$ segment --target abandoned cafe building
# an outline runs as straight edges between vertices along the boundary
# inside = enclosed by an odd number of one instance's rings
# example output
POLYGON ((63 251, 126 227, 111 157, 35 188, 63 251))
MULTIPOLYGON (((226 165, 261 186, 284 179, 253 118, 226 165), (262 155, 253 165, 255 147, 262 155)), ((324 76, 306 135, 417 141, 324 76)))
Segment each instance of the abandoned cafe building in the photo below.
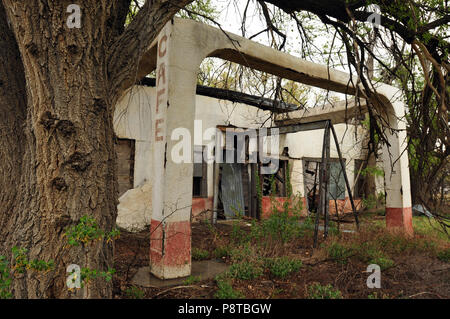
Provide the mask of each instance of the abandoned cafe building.
MULTIPOLYGON (((324 139, 324 123, 333 124, 339 147, 330 143, 328 193, 330 214, 351 212, 349 188, 356 208, 360 208, 364 192, 364 177, 361 173, 367 160, 366 133, 361 125, 353 125, 352 119, 361 118, 367 110, 366 103, 354 104, 355 91, 349 74, 297 58, 241 37, 198 22, 182 19, 174 19, 165 26, 140 63, 138 75, 140 82, 126 92, 116 106, 114 119, 119 167, 119 187, 118 226, 131 231, 139 231, 147 227, 151 228, 150 249, 151 271, 157 278, 166 279, 188 276, 191 272, 191 223, 201 220, 233 219, 238 213, 253 218, 266 218, 272 211, 273 201, 283 204, 292 193, 301 202, 303 215, 317 209, 317 195, 324 139), (214 57, 233 62, 286 79, 347 95, 347 100, 315 108, 299 109, 294 105, 279 103, 260 97, 197 85, 197 76, 202 61, 209 57, 214 57), (205 138, 211 128, 219 132, 243 132, 262 127, 271 130, 278 129, 279 135, 277 143, 270 142, 272 135, 266 138, 266 157, 277 157, 278 163, 272 174, 260 174, 266 163, 249 160, 252 154, 261 153, 261 142, 255 148, 244 142, 245 155, 243 161, 232 162, 206 161, 202 155, 211 141, 205 138), (199 160, 177 162, 172 156, 173 150, 181 141, 173 136, 173 132, 181 128, 190 134, 190 158, 199 160), (152 79, 146 76, 154 71, 157 77, 152 79), (274 121, 264 121, 272 112, 274 121), (339 160, 339 152, 345 167, 345 173, 339 160), (258 186, 262 193, 262 198, 258 199, 258 186)), ((382 148, 377 164, 384 172, 384 176, 375 179, 376 192, 385 193, 386 227, 413 234, 408 159, 405 149, 405 105, 399 89, 380 83, 376 89, 377 99, 372 102, 390 126, 386 132, 390 146, 382 148)), ((212 152, 225 154, 236 145, 223 143, 212 152)))

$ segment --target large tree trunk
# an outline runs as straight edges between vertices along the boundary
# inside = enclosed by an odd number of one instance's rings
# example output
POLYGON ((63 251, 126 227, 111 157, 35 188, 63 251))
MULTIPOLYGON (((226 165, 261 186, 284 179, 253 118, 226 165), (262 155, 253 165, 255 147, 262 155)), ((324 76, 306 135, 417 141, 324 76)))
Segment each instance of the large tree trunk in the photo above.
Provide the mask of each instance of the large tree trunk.
POLYGON ((21 171, 22 161, 26 147, 25 125, 26 115, 26 99, 25 78, 19 51, 13 34, 8 25, 4 9, 0 1, 0 159, 1 163, 0 168, 0 255, 5 255, 10 256, 10 248, 5 243, 10 235, 10 231, 9 224, 14 224, 18 206, 20 205, 20 183, 22 174, 21 171))
MULTIPOLYGON (((116 215, 116 178, 112 103, 108 95, 105 47, 108 43, 105 19, 111 9, 108 1, 89 1, 90 12, 84 12, 82 29, 69 29, 66 25, 67 16, 66 9, 69 4, 62 1, 39 1, 39 5, 32 1, 22 2, 5 0, 4 4, 16 36, 24 67, 28 92, 28 115, 26 119, 27 143, 25 159, 30 168, 21 181, 25 193, 21 205, 9 208, 15 217, 6 225, 10 232, 6 241, 29 249, 29 259, 55 260, 56 267, 54 271, 44 274, 30 271, 14 282, 15 297, 36 298, 57 298, 70 296, 66 283, 66 267, 71 264, 103 271, 112 266, 113 245, 105 240, 92 242, 84 246, 75 247, 67 245, 67 239, 64 235, 66 228, 77 223, 83 215, 93 216, 104 231, 110 231, 115 223, 116 215)), ((99 279, 77 293, 85 297, 111 297, 111 286, 99 279)))
POLYGON ((73 263, 92 270, 105 271, 113 266, 113 244, 104 239, 77 246, 69 245, 65 233, 68 227, 78 224, 81 216, 93 217, 104 232, 109 232, 114 227, 117 214, 116 157, 114 146, 113 107, 123 91, 137 81, 136 77, 139 61, 166 22, 190 0, 159 0, 147 1, 137 16, 127 28, 123 28, 131 0, 86 0, 82 2, 82 28, 69 29, 66 23, 69 13, 65 13, 72 1, 64 0, 21 1, 1 0, 0 6, 0 134, 0 253, 6 253, 11 257, 10 250, 12 246, 28 248, 30 260, 55 261, 55 269, 47 273, 27 272, 14 278, 13 289, 15 298, 61 298, 73 296, 86 298, 111 297, 111 284, 100 278, 92 282, 84 289, 70 292, 66 286, 67 267, 73 263), (3 5, 11 25, 6 22, 3 5))

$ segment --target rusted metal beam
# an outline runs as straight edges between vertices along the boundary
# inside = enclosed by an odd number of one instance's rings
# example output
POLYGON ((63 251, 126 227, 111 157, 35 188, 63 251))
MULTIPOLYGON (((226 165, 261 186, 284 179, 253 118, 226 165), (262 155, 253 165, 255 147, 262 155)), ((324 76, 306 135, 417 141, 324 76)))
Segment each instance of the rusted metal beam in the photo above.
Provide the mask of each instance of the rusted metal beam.
MULTIPOLYGON (((287 103, 280 101, 248 94, 231 90, 210 87, 201 85, 197 85, 196 94, 229 101, 236 103, 241 103, 253 106, 263 110, 271 111, 277 113, 283 113, 297 110, 300 108, 298 105, 287 103)), ((149 86, 154 88, 156 81, 154 78, 144 78, 138 83, 140 84, 149 86)))

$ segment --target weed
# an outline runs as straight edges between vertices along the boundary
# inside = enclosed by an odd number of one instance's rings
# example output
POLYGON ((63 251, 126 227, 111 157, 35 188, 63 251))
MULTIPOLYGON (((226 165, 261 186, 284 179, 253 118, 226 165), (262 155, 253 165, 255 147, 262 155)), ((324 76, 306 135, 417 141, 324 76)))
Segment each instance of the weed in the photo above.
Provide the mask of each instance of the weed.
POLYGON ((361 260, 370 264, 376 264, 380 266, 381 270, 388 269, 394 265, 394 261, 387 256, 377 247, 376 248, 376 243, 372 242, 364 242, 357 250, 357 257, 361 260))
POLYGON ((232 248, 228 246, 219 246, 221 247, 217 247, 214 251, 213 254, 216 258, 221 259, 230 257, 231 255, 232 248))
POLYGON ((300 221, 300 216, 296 214, 291 214, 287 211, 274 211, 269 217, 258 224, 254 223, 252 226, 251 238, 256 240, 260 240, 266 238, 270 238, 276 241, 280 241, 286 243, 296 238, 302 237, 304 234, 305 227, 300 221))
POLYGON ((380 294, 379 296, 377 292, 374 292, 368 295, 368 299, 390 299, 391 297, 387 294, 380 294))
POLYGON ((47 262, 40 260, 33 260, 29 261, 27 256, 28 250, 24 248, 12 247, 12 252, 14 263, 10 268, 8 262, 4 256, 0 256, 0 299, 9 299, 13 297, 10 291, 10 288, 12 280, 11 276, 11 272, 23 273, 27 270, 32 270, 38 272, 46 272, 54 269, 54 260, 47 262))
POLYGON ((197 248, 193 248, 192 251, 192 259, 197 261, 204 260, 208 259, 209 257, 209 252, 205 250, 197 248))
POLYGON ((13 256, 15 260, 14 269, 16 271, 19 273, 23 273, 27 270, 44 271, 49 271, 54 269, 54 262, 55 261, 51 260, 47 262, 40 260, 33 260, 29 261, 27 255, 28 250, 24 248, 13 247, 12 250, 13 256))
POLYGON ((92 241, 101 240, 105 237, 108 243, 120 236, 120 232, 118 229, 114 229, 110 232, 106 233, 101 230, 98 224, 94 218, 84 215, 86 216, 81 217, 79 223, 67 229, 65 234, 68 239, 68 244, 72 246, 78 246, 81 244, 85 244, 92 241))
POLYGON ((311 284, 313 285, 308 286, 308 299, 342 299, 342 295, 340 291, 338 289, 334 289, 332 285, 329 284, 325 286, 323 286, 318 283, 311 284))
POLYGON ((237 245, 241 244, 248 241, 250 239, 249 238, 242 228, 241 225, 241 220, 242 222, 241 216, 237 212, 236 215, 239 218, 233 221, 232 229, 230 237, 233 243, 237 245))
POLYGON ((183 281, 183 284, 188 286, 191 285, 192 285, 201 281, 201 278, 197 276, 192 276, 192 275, 188 277, 183 281))
POLYGON ((440 260, 446 262, 450 262, 450 248, 439 252, 438 251, 437 258, 440 260))
POLYGON ((379 299, 378 296, 377 292, 372 292, 374 293, 369 294, 367 298, 370 299, 379 299))
MULTIPOLYGON (((92 217, 85 215, 79 219, 80 220, 78 224, 67 228, 65 234, 67 238, 69 246, 84 246, 90 242, 105 240, 108 244, 120 236, 120 232, 116 227, 109 232, 104 232, 99 226, 96 220, 92 217)), ((92 279, 103 278, 107 281, 111 281, 115 271, 114 269, 109 269, 106 271, 101 271, 96 269, 82 268, 81 271, 81 275, 82 285, 88 284, 92 279)))
POLYGON ((247 261, 241 261, 243 262, 233 264, 230 268, 228 272, 228 273, 230 277, 239 279, 244 280, 250 280, 255 279, 263 275, 263 270, 261 266, 256 263, 254 263, 247 261))
POLYGON ((450 240, 449 233, 445 232, 441 224, 435 219, 424 216, 413 216, 413 221, 414 233, 424 236, 432 237, 446 241, 450 240))
POLYGON ((376 195, 372 194, 370 194, 366 197, 363 197, 362 200, 362 205, 367 209, 373 209, 377 207, 377 203, 383 204, 385 201, 384 196, 384 192, 381 192, 376 195))
POLYGON ((222 299, 240 299, 244 298, 243 294, 242 293, 235 290, 233 288, 230 282, 227 280, 220 278, 216 278, 218 289, 215 294, 215 298, 222 299))
POLYGON ((371 264, 375 264, 379 266, 381 270, 385 270, 392 267, 395 264, 393 260, 387 257, 381 256, 370 260, 369 263, 371 264))
POLYGON ((114 269, 110 269, 107 271, 100 271, 95 269, 83 268, 81 270, 81 278, 83 282, 83 284, 88 284, 91 280, 99 278, 103 278, 108 282, 112 280, 112 276, 114 275, 115 271, 114 269))
POLYGON ((265 267, 268 268, 271 274, 276 277, 284 278, 291 273, 296 272, 302 267, 302 261, 295 259, 291 259, 285 256, 284 257, 274 258, 270 258, 266 259, 265 263, 265 267))
POLYGON ((144 297, 145 292, 142 290, 134 286, 131 287, 127 289, 126 289, 125 293, 127 297, 127 298, 132 299, 143 299, 144 297))
POLYGON ((256 255, 255 248, 250 245, 250 243, 245 243, 245 244, 238 246, 230 251, 230 256, 233 262, 240 262, 242 261, 251 259, 252 256, 256 255))
POLYGON ((12 281, 11 278, 10 271, 7 260, 4 256, 0 256, 0 299, 8 299, 12 298, 12 295, 10 291, 10 286, 12 281))
POLYGON ((336 242, 334 242, 327 248, 328 256, 329 258, 334 261, 338 263, 345 264, 347 263, 349 257, 350 257, 355 254, 354 253, 352 249, 344 246, 343 245, 336 242))
POLYGON ((207 225, 206 226, 211 234, 214 236, 214 241, 215 241, 220 237, 220 233, 218 231, 213 225, 211 222, 205 221, 201 221, 201 224, 207 225))
POLYGON ((54 269, 54 262, 55 261, 51 260, 47 262, 40 260, 33 260, 29 261, 27 256, 28 250, 24 248, 12 247, 12 251, 15 262, 13 269, 19 273, 23 273, 27 270, 42 271, 49 271, 54 269))

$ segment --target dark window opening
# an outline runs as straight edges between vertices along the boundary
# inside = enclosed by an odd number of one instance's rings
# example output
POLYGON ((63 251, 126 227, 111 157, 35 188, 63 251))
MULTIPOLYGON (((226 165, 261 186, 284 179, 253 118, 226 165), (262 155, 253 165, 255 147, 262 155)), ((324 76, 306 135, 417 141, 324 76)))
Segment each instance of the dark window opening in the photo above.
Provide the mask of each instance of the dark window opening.
POLYGON ((274 174, 268 175, 262 175, 263 185, 262 184, 263 190, 263 196, 286 197, 287 195, 287 175, 288 160, 279 160, 279 167, 278 171, 274 174))
MULTIPOLYGON (((344 173, 340 164, 339 160, 335 161, 330 161, 330 172, 329 189, 328 187, 329 193, 329 198, 332 200, 345 199, 345 195, 346 187, 344 173)), ((345 161, 344 164, 345 166, 345 161)))
POLYGON ((129 190, 134 188, 134 177, 135 155, 135 140, 127 139, 117 139, 116 146, 117 157, 118 163, 118 175, 119 197, 129 190))
MULTIPOLYGON (((321 159, 306 159, 304 162, 304 181, 305 191, 307 198, 307 203, 309 211, 316 211, 318 207, 320 190, 319 187, 320 179, 321 159)), ((328 192, 328 198, 331 200, 341 200, 345 199, 346 191, 345 176, 338 158, 330 158, 330 166, 328 192)), ((345 165, 345 158, 344 160, 344 167, 345 165)))
POLYGON ((194 146, 194 157, 193 188, 193 197, 199 197, 203 198, 207 197, 207 164, 204 159, 203 154, 205 147, 203 146, 194 146))

